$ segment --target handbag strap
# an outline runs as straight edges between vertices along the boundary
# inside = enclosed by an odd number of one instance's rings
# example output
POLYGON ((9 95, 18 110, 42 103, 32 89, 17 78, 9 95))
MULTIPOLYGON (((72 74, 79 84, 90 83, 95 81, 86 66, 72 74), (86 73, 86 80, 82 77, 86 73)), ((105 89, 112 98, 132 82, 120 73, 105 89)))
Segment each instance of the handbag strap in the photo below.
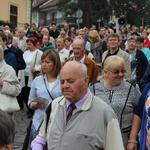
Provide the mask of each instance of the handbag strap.
POLYGON ((122 130, 122 116, 126 106, 130 93, 132 88, 132 84, 131 84, 129 89, 125 103, 121 113, 120 123, 120 127, 122 130))
POLYGON ((54 99, 50 93, 47 87, 46 82, 43 74, 43 78, 46 89, 51 99, 54 100, 54 99))
POLYGON ((33 67, 35 67, 37 56, 38 51, 37 50, 35 57, 35 59, 33 67))

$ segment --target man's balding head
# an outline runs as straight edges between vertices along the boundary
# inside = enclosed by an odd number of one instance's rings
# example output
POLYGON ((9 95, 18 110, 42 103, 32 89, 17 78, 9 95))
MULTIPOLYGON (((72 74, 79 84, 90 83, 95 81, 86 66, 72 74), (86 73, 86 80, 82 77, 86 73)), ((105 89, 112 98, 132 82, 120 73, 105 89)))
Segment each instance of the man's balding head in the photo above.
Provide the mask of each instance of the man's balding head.
POLYGON ((75 39, 73 42, 72 46, 73 48, 74 56, 76 61, 80 61, 83 57, 85 53, 85 43, 83 39, 75 39))

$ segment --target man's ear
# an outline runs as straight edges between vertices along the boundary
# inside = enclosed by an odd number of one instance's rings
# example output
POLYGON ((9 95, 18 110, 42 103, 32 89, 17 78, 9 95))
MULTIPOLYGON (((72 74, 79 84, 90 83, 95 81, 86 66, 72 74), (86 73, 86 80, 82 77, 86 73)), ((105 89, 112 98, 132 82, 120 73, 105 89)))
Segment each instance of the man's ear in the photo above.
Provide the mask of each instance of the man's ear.
POLYGON ((89 82, 89 77, 87 76, 85 76, 84 80, 86 84, 87 82, 87 86, 89 82))
POLYGON ((120 45, 121 41, 119 41, 118 44, 119 47, 120 45))

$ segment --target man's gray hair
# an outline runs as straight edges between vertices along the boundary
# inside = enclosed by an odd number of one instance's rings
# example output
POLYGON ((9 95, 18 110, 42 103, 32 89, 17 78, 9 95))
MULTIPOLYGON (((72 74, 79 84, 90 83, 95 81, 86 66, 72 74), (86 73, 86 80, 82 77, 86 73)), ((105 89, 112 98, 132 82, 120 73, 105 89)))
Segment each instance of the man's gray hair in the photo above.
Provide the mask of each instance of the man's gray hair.
POLYGON ((4 50, 2 46, 0 44, 0 54, 4 54, 4 50))
POLYGON ((135 36, 129 36, 127 39, 127 41, 133 40, 137 41, 137 37, 135 36))
POLYGON ((18 44, 19 43, 19 39, 17 37, 13 37, 13 41, 18 44))
POLYGON ((110 37, 114 37, 118 39, 119 42, 120 40, 120 36, 116 33, 110 33, 112 34, 108 34, 107 39, 107 41, 110 37))
POLYGON ((85 34, 86 30, 81 28, 80 30, 79 28, 79 33, 82 32, 84 32, 85 34))
POLYGON ((13 35, 11 33, 7 33, 8 40, 13 40, 13 35))
POLYGON ((80 67, 78 68, 80 69, 76 71, 78 72, 79 70, 80 75, 83 77, 87 76, 87 68, 85 64, 75 61, 69 61, 65 63, 64 66, 66 65, 70 65, 71 67, 76 66, 80 67))
POLYGON ((24 32, 25 34, 25 31, 23 27, 19 27, 18 30, 19 32, 19 30, 24 32))
POLYGON ((86 44, 84 39, 80 36, 76 36, 73 41, 74 44, 74 41, 79 40, 81 40, 84 46, 86 45, 84 44, 86 44))
POLYGON ((0 119, 1 117, 0 126, 0 138, 1 136, 0 141, 0 147, 4 147, 5 145, 12 144, 14 142, 15 132, 15 125, 11 117, 5 112, 0 109, 0 119))

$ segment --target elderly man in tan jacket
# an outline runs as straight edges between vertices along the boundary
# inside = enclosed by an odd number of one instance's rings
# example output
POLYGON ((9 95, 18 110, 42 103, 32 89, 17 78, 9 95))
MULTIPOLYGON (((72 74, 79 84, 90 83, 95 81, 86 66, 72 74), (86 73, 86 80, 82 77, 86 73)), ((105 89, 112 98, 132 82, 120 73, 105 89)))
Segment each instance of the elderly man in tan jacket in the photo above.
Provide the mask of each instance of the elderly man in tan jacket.
POLYGON ((119 124, 115 114, 111 107, 104 102, 99 98, 93 95, 88 88, 88 83, 89 78, 87 74, 87 69, 85 65, 81 63, 75 61, 72 61, 65 63, 60 72, 61 89, 63 94, 63 96, 56 99, 50 105, 47 110, 47 115, 45 114, 44 121, 40 129, 40 133, 32 143, 32 150, 44 150, 44 147, 49 150, 94 150, 124 150, 120 130, 119 124))

